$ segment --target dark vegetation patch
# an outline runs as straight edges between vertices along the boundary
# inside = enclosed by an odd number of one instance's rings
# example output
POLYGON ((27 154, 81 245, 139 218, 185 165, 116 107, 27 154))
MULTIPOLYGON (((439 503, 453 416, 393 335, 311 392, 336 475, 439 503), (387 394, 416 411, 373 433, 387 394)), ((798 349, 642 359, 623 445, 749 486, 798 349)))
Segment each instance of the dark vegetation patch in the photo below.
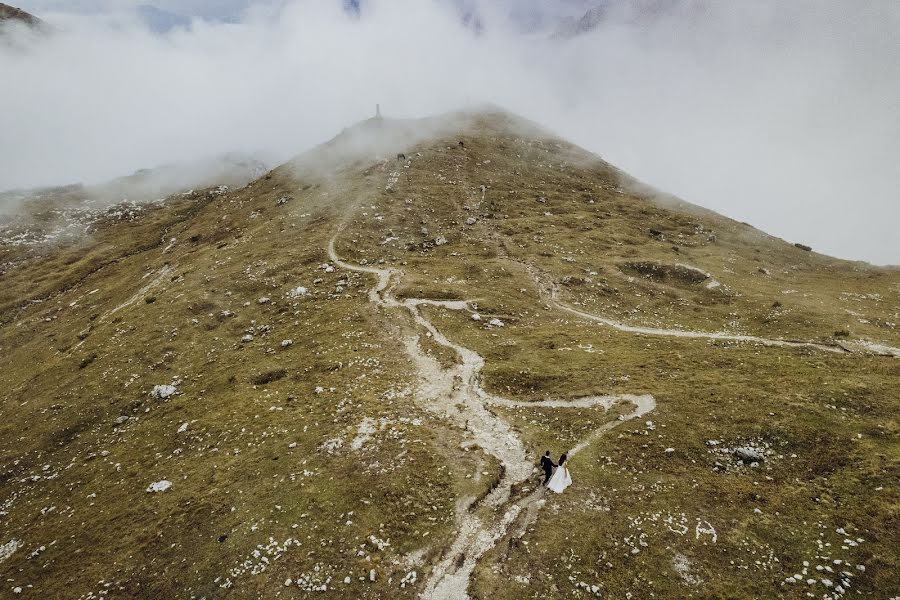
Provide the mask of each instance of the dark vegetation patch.
POLYGON ((253 377, 251 381, 254 385, 266 385, 287 377, 287 369, 275 369, 260 374, 253 377))
POLYGON ((664 264, 653 262, 644 262, 637 261, 623 263, 619 267, 623 273, 646 278, 659 283, 679 285, 696 285, 709 279, 709 275, 697 269, 677 264, 664 264))

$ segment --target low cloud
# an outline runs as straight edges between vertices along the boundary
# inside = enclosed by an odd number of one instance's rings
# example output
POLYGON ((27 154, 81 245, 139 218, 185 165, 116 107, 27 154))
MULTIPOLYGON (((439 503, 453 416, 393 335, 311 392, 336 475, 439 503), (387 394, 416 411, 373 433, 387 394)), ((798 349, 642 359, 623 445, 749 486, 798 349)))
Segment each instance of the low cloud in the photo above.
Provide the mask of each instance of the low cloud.
MULTIPOLYGON (((346 125, 372 115, 376 102, 390 116, 415 117, 492 102, 547 126, 656 187, 823 252, 880 263, 900 263, 900 236, 893 230, 900 221, 900 60, 900 6, 890 1, 851 3, 836 0, 736 3, 689 1, 626 3, 607 12, 598 28, 571 39, 551 35, 560 18, 576 14, 590 3, 532 1, 528 10, 504 2, 364 1, 358 17, 347 13, 341 3, 307 0, 284 3, 229 3, 229 10, 248 10, 237 24, 194 19, 192 28, 156 36, 126 11, 108 12, 96 1, 93 15, 39 11, 59 32, 34 41, 20 31, 0 44, 0 189, 108 179, 148 167, 236 151, 269 151, 283 161, 333 136, 346 125), (461 4, 478 17, 480 35, 460 15, 461 4)), ((211 4, 195 1, 192 14, 201 14, 211 4)))

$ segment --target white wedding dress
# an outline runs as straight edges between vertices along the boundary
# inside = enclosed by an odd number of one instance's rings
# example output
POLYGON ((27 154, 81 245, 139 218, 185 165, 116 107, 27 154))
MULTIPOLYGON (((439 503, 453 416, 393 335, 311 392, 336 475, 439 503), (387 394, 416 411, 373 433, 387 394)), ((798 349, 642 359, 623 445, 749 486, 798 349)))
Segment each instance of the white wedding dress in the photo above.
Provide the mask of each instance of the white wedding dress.
POLYGON ((549 489, 557 493, 562 493, 568 486, 573 483, 566 464, 557 468, 547 485, 549 489))

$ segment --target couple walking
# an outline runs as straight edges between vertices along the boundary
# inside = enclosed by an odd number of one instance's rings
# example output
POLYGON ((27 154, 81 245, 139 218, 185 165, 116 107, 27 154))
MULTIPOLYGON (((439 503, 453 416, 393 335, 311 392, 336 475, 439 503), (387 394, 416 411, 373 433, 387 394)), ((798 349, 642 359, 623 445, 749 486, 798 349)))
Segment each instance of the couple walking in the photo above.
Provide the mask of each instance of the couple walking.
POLYGON ((562 453, 558 465, 553 462, 550 456, 550 451, 546 451, 545 455, 541 457, 540 463, 545 475, 543 485, 549 489, 557 493, 562 493, 572 482, 567 465, 567 455, 562 453))

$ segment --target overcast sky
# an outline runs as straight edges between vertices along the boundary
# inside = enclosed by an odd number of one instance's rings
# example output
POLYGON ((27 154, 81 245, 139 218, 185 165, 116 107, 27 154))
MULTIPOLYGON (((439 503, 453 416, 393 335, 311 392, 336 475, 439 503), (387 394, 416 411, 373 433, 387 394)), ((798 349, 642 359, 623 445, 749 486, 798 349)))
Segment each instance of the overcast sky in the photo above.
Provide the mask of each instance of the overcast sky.
POLYGON ((339 132, 342 127, 370 115, 376 101, 392 116, 422 116, 490 100, 547 126, 656 187, 829 254, 879 263, 900 263, 900 3, 892 1, 774 0, 735 3, 672 0, 670 8, 654 16, 615 13, 597 30, 569 41, 522 31, 523 15, 533 11, 545 20, 581 12, 589 1, 363 0, 360 17, 350 18, 339 1, 162 0, 142 3, 210 20, 166 35, 155 34, 131 16, 131 0, 18 0, 17 4, 52 23, 60 32, 37 43, 0 44, 0 189, 111 178, 141 168, 235 150, 268 150, 285 159, 339 132), (479 37, 461 24, 458 5, 476 6, 486 28, 479 37))

